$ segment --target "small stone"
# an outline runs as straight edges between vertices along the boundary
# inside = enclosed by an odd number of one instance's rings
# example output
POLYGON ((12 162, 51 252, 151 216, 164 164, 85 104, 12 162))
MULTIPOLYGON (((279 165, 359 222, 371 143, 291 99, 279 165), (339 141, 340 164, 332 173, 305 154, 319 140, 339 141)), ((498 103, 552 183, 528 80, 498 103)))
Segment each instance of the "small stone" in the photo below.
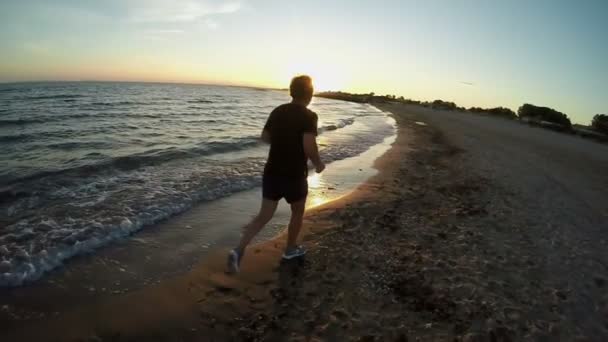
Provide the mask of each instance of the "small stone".
POLYGON ((483 342, 487 339, 484 339, 482 335, 477 333, 469 333, 464 336, 462 340, 464 342, 483 342))
POLYGON ((490 331, 490 335, 491 341, 496 341, 511 342, 512 340, 510 330, 505 327, 500 326, 490 331))
POLYGON ((601 288, 605 286, 606 280, 604 278, 600 277, 596 277, 595 276, 594 281, 597 287, 601 288))
POLYGON ((563 291, 557 290, 555 293, 555 294, 558 298, 562 300, 566 300, 567 299, 567 295, 563 291))
POLYGON ((406 334, 404 333, 400 333, 395 340, 397 342, 408 342, 408 338, 406 334))
POLYGON ((518 309, 508 307, 503 310, 504 314, 507 318, 507 319, 515 321, 519 319, 520 319, 521 315, 518 309))
POLYGON ((102 342, 103 340, 103 339, 96 335, 94 335, 90 336, 87 340, 87 341, 92 342, 102 342))

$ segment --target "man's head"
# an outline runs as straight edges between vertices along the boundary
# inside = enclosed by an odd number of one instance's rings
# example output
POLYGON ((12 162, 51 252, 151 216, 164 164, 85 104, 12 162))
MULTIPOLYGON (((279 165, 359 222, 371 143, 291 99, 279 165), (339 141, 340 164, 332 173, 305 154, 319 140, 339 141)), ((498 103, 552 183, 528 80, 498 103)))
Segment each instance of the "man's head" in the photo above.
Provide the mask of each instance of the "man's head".
POLYGON ((305 75, 295 76, 291 81, 290 86, 290 94, 294 101, 308 105, 312 98, 314 90, 312 80, 309 76, 305 75))

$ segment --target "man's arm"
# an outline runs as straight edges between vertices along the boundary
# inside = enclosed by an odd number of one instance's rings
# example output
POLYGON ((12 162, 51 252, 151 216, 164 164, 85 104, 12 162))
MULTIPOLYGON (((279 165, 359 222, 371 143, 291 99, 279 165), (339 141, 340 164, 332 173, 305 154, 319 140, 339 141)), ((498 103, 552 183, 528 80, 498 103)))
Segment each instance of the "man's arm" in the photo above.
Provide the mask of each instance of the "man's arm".
POLYGON ((315 167, 315 172, 320 173, 325 169, 325 165, 322 161, 319 154, 316 139, 316 135, 312 133, 303 133, 303 143, 304 151, 306 155, 311 161, 315 167))
POLYGON ((270 132, 266 129, 265 128, 262 132, 261 136, 261 140, 266 143, 269 144, 271 143, 270 134, 270 132))
POLYGON ((271 130, 274 125, 274 123, 276 115, 277 108, 275 108, 270 114, 264 126, 263 130, 261 134, 261 140, 267 144, 271 144, 271 133, 270 135, 271 130))

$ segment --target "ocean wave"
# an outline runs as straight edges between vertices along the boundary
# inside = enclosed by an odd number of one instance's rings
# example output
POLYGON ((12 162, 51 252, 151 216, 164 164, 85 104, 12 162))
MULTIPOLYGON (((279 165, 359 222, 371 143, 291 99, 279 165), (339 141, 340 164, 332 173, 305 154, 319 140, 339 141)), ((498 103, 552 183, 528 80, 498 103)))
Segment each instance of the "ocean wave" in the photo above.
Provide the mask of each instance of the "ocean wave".
POLYGON ((191 100, 187 101, 187 103, 191 103, 193 104, 200 103, 198 104, 203 103, 213 103, 213 101, 209 100, 201 99, 197 99, 195 100, 191 100))
MULTIPOLYGON (((243 159, 210 163, 205 159, 195 159, 167 167, 139 169, 100 174, 99 170, 85 177, 63 176, 52 181, 48 180, 39 183, 47 190, 36 189, 33 185, 29 191, 18 194, 9 191, 5 194, 11 205, 6 211, 10 213, 18 211, 21 205, 26 210, 36 210, 36 215, 25 215, 6 226, 0 238, 0 286, 18 286, 38 279, 46 272, 62 265, 65 260, 77 255, 90 252, 99 247, 130 235, 146 226, 151 225, 183 212, 200 202, 214 200, 236 192, 250 189, 260 185, 265 152, 261 150, 243 159), (46 200, 54 204, 50 207, 42 205, 39 212, 35 205, 46 200), (65 215, 65 208, 69 208, 70 216, 65 215)), ((380 130, 374 133, 353 137, 348 141, 323 149, 321 153, 327 163, 357 155, 383 140, 392 130, 380 130)), ((174 159, 171 153, 179 151, 158 150, 150 154, 163 158, 174 159)), ((219 141, 209 143, 207 149, 220 150, 231 146, 219 141)), ((133 158, 121 158, 115 163, 126 163, 129 168, 133 158)), ((250 144, 258 143, 251 138, 250 144)))
POLYGON ((4 203, 5 202, 14 201, 22 197, 28 196, 32 194, 20 189, 15 189, 11 187, 6 187, 4 188, 0 188, 0 204, 4 203))
POLYGON ((58 94, 56 95, 50 95, 28 96, 22 96, 14 98, 17 100, 44 100, 65 99, 73 99, 85 97, 84 95, 76 94, 58 94))
POLYGON ((209 119, 191 120, 186 120, 182 119, 178 121, 180 121, 186 123, 200 123, 213 124, 221 122, 225 121, 223 120, 213 119, 209 119))
MULTIPOLYGON (((212 200, 232 193, 248 189, 261 183, 259 173, 253 173, 236 166, 221 172, 216 171, 190 180, 190 185, 181 185, 182 179, 169 186, 150 187, 145 189, 146 183, 133 178, 135 188, 127 193, 123 192, 122 198, 120 193, 106 199, 111 203, 116 199, 116 204, 112 212, 107 212, 109 203, 104 205, 104 209, 91 212, 87 215, 83 214, 90 206, 104 202, 109 194, 102 194, 88 202, 73 202, 72 216, 54 215, 34 220, 24 219, 7 226, 0 238, 0 286, 18 286, 37 279, 47 272, 61 265, 63 261, 75 255, 89 252, 113 241, 130 235, 145 226, 153 224, 191 208, 195 203, 212 200)), ((177 172, 167 179, 179 178, 183 170, 177 172)), ((192 175, 199 174, 195 169, 189 169, 192 175)), ((64 192, 65 197, 72 196, 73 192, 64 192)), ((254 169, 262 168, 258 161, 254 169)))
MULTIPOLYGON (((53 85, 34 85, 20 92, 0 94, 4 98, 13 101, 0 118, 0 141, 6 153, 0 157, 0 210, 3 214, 0 232, 0 285, 12 286, 35 280, 74 255, 87 252, 128 235, 144 227, 182 212, 199 202, 223 197, 235 192, 259 186, 267 150, 260 145, 259 132, 273 106, 287 98, 285 93, 267 92, 254 94, 237 88, 206 88, 196 94, 191 86, 166 88, 147 85, 67 84, 57 86, 53 85), (188 100, 203 100, 208 102, 187 103, 188 100), (170 103, 162 101, 167 96, 174 99, 170 103), (137 103, 155 104, 138 108, 137 103), (19 95, 23 96, 23 101, 16 100, 19 95)), ((375 125, 385 117, 359 105, 328 100, 314 102, 310 108, 320 114, 319 132, 327 144, 320 146, 326 163, 356 155, 387 134, 375 125)))
MULTIPOLYGON (((88 164, 89 160, 81 160, 82 165, 52 170, 46 170, 22 177, 13 178, 10 182, 11 184, 22 181, 41 178, 64 173, 87 174, 106 168, 114 168, 124 170, 129 170, 150 165, 155 165, 173 160, 198 156, 204 156, 246 149, 260 144, 259 136, 248 136, 237 138, 226 136, 223 141, 205 141, 194 147, 159 151, 153 150, 131 155, 115 157, 104 160, 96 160, 96 164, 88 164)), ((77 150, 83 148, 93 148, 105 149, 113 147, 111 143, 100 141, 93 142, 63 141, 61 142, 48 142, 43 145, 48 148, 60 150, 77 150)), ((345 118, 324 125, 318 129, 319 134, 339 129, 351 125, 355 122, 355 118, 345 118)), ((24 134, 0 136, 0 142, 20 142, 36 139, 38 133, 24 134)), ((85 131, 74 129, 43 133, 48 138, 66 138, 80 135, 85 131)), ((106 131, 115 131, 122 129, 136 130, 140 127, 132 125, 120 125, 118 126, 107 126, 94 128, 91 132, 102 133, 106 131)), ((190 124, 205 123, 218 123, 217 119, 183 120, 178 120, 190 124)), ((165 135, 161 132, 137 133, 139 137, 158 138, 165 135)), ((170 122, 174 119, 163 119, 162 122, 170 122)))
POLYGON ((39 116, 35 117, 12 119, 0 119, 0 127, 4 126, 17 125, 29 124, 40 123, 48 123, 53 122, 62 121, 66 122, 70 120, 83 118, 96 117, 96 115, 89 113, 84 113, 70 113, 62 114, 58 113, 53 115, 39 116))
POLYGON ((89 104, 94 106, 113 107, 124 106, 135 105, 140 105, 144 106, 145 105, 150 105, 154 103, 139 102, 133 101, 120 101, 116 102, 93 102, 89 104))
MULTIPOLYGON (((211 155, 241 150, 260 144, 260 140, 256 137, 251 136, 232 140, 233 141, 212 141, 199 144, 201 145, 183 149, 172 148, 162 149, 154 149, 144 152, 125 156, 111 157, 95 161, 94 163, 87 162, 86 164, 54 170, 46 170, 22 177, 14 178, 7 183, 11 185, 48 177, 61 175, 67 177, 80 177, 102 172, 110 169, 124 171, 132 170, 146 166, 151 166, 181 159, 211 155)), ((50 147, 69 150, 79 148, 78 142, 67 142, 49 145, 50 147)), ((100 148, 99 144, 103 144, 107 149, 112 144, 101 142, 90 143, 95 144, 100 148)))
POLYGON ((27 119, 0 119, 0 127, 18 125, 23 125, 35 123, 42 123, 47 122, 47 120, 39 118, 31 118, 27 119))
MULTIPOLYGON (((19 133, 11 135, 0 135, 0 142, 25 143, 37 142, 33 147, 44 147, 54 139, 71 139, 75 137, 84 136, 91 134, 106 134, 113 129, 116 130, 126 127, 126 125, 120 125, 104 126, 100 125, 86 128, 75 128, 53 127, 55 130, 49 129, 45 131, 38 130, 27 133, 19 133)), ((47 123, 53 121, 61 121, 61 118, 53 118, 53 120, 46 120, 42 123, 47 123)))
POLYGON ((354 123, 355 122, 355 118, 346 118, 344 119, 339 119, 337 122, 328 124, 319 128, 318 130, 320 134, 321 133, 327 131, 333 131, 338 129, 343 128, 354 123))
POLYGON ((18 134, 16 135, 0 135, 0 142, 15 142, 25 140, 30 135, 24 134, 18 134))
POLYGON ((89 149, 107 149, 112 147, 114 145, 110 142, 104 141, 64 141, 66 142, 51 143, 44 145, 48 148, 62 150, 68 150, 89 149))
MULTIPOLYGON (((171 167, 130 172, 121 172, 104 175, 92 175, 86 178, 63 177, 55 181, 62 186, 54 186, 54 190, 25 192, 18 194, 8 191, 5 196, 17 207, 21 203, 25 206, 32 205, 31 194, 35 193, 39 201, 44 201, 45 196, 57 206, 57 202, 68 201, 64 206, 71 206, 69 218, 63 208, 55 212, 49 209, 37 214, 35 219, 29 217, 12 223, 6 227, 0 239, 0 257, 3 263, 0 267, 0 286, 18 286, 35 280, 73 256, 91 251, 113 241, 130 235, 146 226, 154 224, 187 210, 197 203, 217 199, 233 193, 253 188, 260 185, 264 161, 264 151, 244 159, 216 163, 210 168, 203 158, 171 167)), ((326 163, 357 155, 383 140, 391 131, 380 131, 360 137, 352 137, 357 143, 349 141, 321 150, 326 163)), ((224 148, 225 144, 218 142, 212 144, 213 149, 224 148)), ((41 182, 48 187, 49 181, 41 182)))

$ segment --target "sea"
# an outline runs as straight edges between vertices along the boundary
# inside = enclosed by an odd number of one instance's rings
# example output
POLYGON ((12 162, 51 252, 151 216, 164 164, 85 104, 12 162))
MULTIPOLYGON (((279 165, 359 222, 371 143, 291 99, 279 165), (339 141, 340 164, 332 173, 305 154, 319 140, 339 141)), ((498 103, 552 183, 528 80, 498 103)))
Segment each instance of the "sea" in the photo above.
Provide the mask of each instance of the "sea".
MULTIPOLYGON (((274 107, 290 101, 288 91, 215 85, 97 82, 43 82, 31 83, 0 84, 0 287, 19 286, 36 280, 76 255, 93 252, 100 247, 128 237, 140 230, 183 213, 195 206, 259 187, 268 147, 258 139, 267 118, 274 107)), ((368 104, 359 104, 315 97, 309 108, 318 114, 320 154, 330 169, 332 163, 362 154, 395 133, 395 125, 387 114, 368 104)))

